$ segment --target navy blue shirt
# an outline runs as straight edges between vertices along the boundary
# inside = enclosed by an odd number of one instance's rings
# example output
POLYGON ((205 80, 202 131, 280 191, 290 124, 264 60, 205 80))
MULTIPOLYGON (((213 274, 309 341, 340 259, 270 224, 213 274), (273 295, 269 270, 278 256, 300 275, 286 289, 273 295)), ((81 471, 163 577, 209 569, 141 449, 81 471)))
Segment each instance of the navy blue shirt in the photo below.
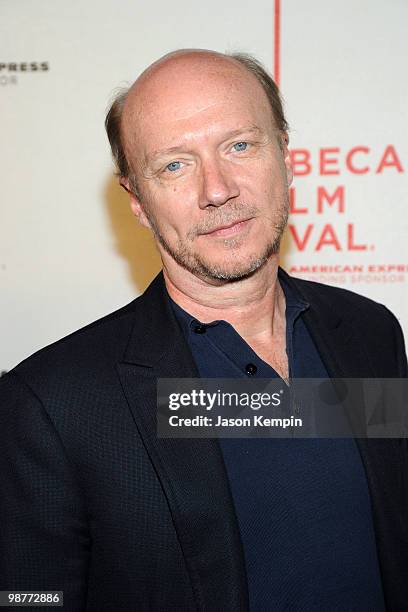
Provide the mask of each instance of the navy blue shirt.
MULTIPOLYGON (((385 610, 377 556, 368 486, 358 449, 353 439, 274 439, 227 438, 219 440, 229 480, 244 549, 251 612, 273 611, 378 612, 385 610)), ((201 377, 210 378, 258 377, 263 378, 279 377, 277 372, 260 358, 228 322, 219 320, 208 324, 200 323, 171 300, 175 313, 184 333, 201 377)), ((280 274, 279 279, 286 298, 286 339, 290 377, 311 378, 327 378, 327 371, 301 316, 310 306, 286 284, 280 274)))

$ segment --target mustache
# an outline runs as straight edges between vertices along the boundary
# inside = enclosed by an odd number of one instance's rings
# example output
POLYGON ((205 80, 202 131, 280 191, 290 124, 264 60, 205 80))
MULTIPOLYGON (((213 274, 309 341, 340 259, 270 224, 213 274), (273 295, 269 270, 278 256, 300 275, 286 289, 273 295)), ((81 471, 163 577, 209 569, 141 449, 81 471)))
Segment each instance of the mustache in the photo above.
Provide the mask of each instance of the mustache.
POLYGON ((188 232, 188 239, 194 239, 197 235, 208 233, 216 229, 221 226, 234 224, 256 216, 260 213, 258 207, 244 203, 235 203, 226 209, 223 206, 214 210, 207 209, 207 217, 188 232))

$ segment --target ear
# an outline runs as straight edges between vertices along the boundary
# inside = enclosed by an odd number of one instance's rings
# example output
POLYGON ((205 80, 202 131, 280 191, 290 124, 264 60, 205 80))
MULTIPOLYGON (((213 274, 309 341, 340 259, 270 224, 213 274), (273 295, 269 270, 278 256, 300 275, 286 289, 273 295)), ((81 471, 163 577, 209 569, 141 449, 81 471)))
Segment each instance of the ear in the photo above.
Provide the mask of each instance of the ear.
POLYGON ((292 161, 290 153, 288 149, 289 139, 287 132, 284 132, 281 137, 283 157, 284 157, 284 161, 286 168, 287 182, 288 188, 292 183, 294 174, 292 161))
POLYGON ((130 205, 132 212, 137 218, 140 224, 145 227, 151 229, 151 225, 145 212, 142 204, 139 195, 135 193, 131 186, 128 178, 121 177, 119 182, 123 189, 128 193, 130 200, 130 205))

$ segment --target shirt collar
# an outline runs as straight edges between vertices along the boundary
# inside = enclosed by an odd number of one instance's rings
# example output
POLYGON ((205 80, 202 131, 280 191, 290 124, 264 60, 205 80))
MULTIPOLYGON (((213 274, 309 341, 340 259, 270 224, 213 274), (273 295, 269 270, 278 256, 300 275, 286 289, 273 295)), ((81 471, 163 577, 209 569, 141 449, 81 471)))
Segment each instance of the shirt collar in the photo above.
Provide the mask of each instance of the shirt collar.
MULTIPOLYGON (((281 268, 278 268, 278 279, 285 295, 286 307, 286 317, 287 323, 293 324, 296 319, 305 311, 309 308, 310 304, 287 282, 285 275, 281 273, 281 268)), ((177 319, 186 337, 190 334, 192 330, 198 327, 204 327, 215 326, 221 323, 229 325, 226 321, 220 320, 215 320, 209 323, 202 323, 192 315, 179 306, 167 293, 168 298, 175 313, 177 319)))

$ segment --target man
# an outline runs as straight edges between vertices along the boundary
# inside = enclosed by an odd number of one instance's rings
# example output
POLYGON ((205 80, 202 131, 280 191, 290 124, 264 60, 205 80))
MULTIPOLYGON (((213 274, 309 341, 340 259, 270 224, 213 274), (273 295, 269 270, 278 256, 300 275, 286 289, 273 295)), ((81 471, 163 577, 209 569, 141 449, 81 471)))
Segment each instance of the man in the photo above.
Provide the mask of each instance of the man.
POLYGON ((408 600, 407 449, 405 440, 331 440, 165 439, 156 435, 156 379, 223 376, 231 378, 282 377, 403 377, 407 367, 401 330, 394 316, 384 307, 350 292, 291 278, 278 267, 279 244, 288 214, 288 187, 292 179, 286 124, 277 88, 259 64, 250 58, 188 49, 167 55, 148 68, 114 103, 107 117, 107 130, 123 187, 128 191, 132 210, 142 225, 152 229, 163 263, 163 271, 138 300, 34 355, 3 378, 1 400, 2 457, 0 470, 2 491, 0 589, 63 590, 65 611, 163 610, 237 611, 242 610, 406 610, 408 600))

